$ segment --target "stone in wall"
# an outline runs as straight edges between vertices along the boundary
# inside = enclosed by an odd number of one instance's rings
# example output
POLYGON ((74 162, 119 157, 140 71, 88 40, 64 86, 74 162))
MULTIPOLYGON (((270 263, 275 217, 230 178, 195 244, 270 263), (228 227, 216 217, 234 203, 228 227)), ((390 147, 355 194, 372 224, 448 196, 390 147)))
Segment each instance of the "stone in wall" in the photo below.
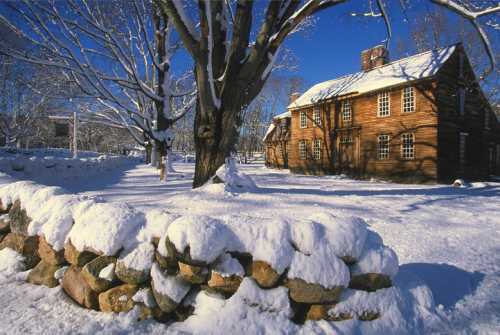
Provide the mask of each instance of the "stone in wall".
POLYGON ((124 284, 119 286, 112 288, 104 292, 100 293, 98 298, 99 302, 100 310, 104 312, 128 312, 134 307, 135 303, 132 298, 138 290, 138 286, 129 284, 124 284))
POLYGON ((67 295, 80 305, 87 308, 97 310, 99 309, 98 293, 93 290, 85 280, 81 273, 81 269, 73 265, 72 264, 65 272, 63 277, 62 286, 67 295))
POLYGON ((392 286, 391 280, 389 276, 383 274, 371 273, 361 274, 352 276, 349 284, 349 288, 353 289, 366 291, 373 292, 379 289, 388 288, 392 286))
POLYGON ((31 270, 28 276, 27 282, 37 285, 43 285, 51 288, 59 285, 59 282, 54 276, 55 273, 61 266, 48 263, 42 260, 31 270))
POLYGON ((55 251, 52 247, 46 240, 44 236, 40 236, 39 241, 38 252, 41 259, 48 264, 59 265, 66 263, 64 256, 64 249, 59 251, 55 251))
POLYGON ((69 263, 78 267, 82 267, 89 262, 98 256, 98 255, 95 254, 89 251, 79 251, 72 245, 71 241, 69 241, 65 244, 64 251, 64 256, 65 258, 69 263))
POLYGON ((129 284, 138 285, 148 280, 149 278, 149 272, 136 270, 128 267, 122 262, 119 259, 116 264, 116 268, 115 273, 118 278, 122 281, 129 284))
POLYGON ((178 262, 179 270, 179 276, 184 280, 190 283, 195 284, 201 284, 206 283, 208 275, 208 271, 205 267, 199 266, 190 265, 182 262, 178 262))
POLYGON ((7 214, 4 214, 0 216, 0 234, 6 234, 10 232, 10 220, 7 214))
POLYGON ((342 287, 326 288, 318 284, 314 284, 308 283, 301 279, 287 279, 285 285, 289 290, 290 298, 296 302, 302 303, 315 304, 330 304, 338 302, 342 291, 342 287))
POLYGON ((20 201, 16 200, 12 206, 9 212, 10 226, 11 232, 19 234, 28 235, 28 227, 31 220, 27 215, 26 210, 22 209, 20 201))
POLYGON ((38 245, 39 241, 38 236, 25 236, 21 234, 13 233, 8 233, 0 243, 0 250, 5 248, 9 248, 14 250, 20 254, 25 258, 24 262, 27 269, 30 269, 37 265, 40 260, 38 253, 38 245))
POLYGON ((208 286, 213 290, 220 293, 225 294, 234 294, 237 290, 243 279, 243 278, 237 275, 224 276, 219 273, 212 270, 210 279, 208 282, 208 286))
POLYGON ((261 287, 266 288, 270 288, 276 285, 280 277, 280 276, 267 262, 261 261, 253 261, 252 266, 252 276, 261 287))
POLYGON ((82 269, 81 274, 87 283, 94 291, 99 293, 108 290, 113 284, 113 282, 103 278, 100 278, 100 271, 110 264, 116 263, 116 258, 109 256, 99 256, 94 259, 86 264, 82 269))

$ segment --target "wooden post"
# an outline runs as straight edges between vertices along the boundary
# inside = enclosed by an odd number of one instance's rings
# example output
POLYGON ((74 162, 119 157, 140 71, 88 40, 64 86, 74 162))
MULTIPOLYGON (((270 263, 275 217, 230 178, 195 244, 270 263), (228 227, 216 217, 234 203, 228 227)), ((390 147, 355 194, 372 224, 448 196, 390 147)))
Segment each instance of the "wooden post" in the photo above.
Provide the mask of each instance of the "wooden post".
POLYGON ((77 112, 73 112, 73 157, 74 159, 78 158, 77 145, 77 133, 78 129, 77 120, 77 112))

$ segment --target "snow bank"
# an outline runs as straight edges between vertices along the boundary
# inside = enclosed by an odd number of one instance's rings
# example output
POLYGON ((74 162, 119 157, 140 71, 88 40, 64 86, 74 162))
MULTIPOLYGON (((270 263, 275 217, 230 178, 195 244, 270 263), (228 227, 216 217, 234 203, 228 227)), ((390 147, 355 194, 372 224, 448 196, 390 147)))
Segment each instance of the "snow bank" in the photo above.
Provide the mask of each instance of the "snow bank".
POLYGON ((245 275, 244 269, 237 259, 234 258, 230 255, 226 253, 221 256, 218 260, 212 270, 219 274, 223 277, 229 277, 235 275, 242 277, 245 275))
POLYGON ((26 181, 21 181, 4 186, 0 188, 0 198, 4 207, 12 204, 19 199, 21 208, 25 210, 31 219, 26 232, 31 236, 40 235, 44 235, 48 243, 57 251, 62 249, 64 244, 65 239, 73 224, 73 216, 76 211, 85 211, 94 201, 82 196, 64 194, 64 190, 58 187, 51 186, 47 187, 26 181))
POLYGON ((228 301, 229 304, 238 304, 242 303, 251 306, 257 306, 258 310, 261 312, 275 313, 282 316, 290 318, 293 314, 288 296, 288 290, 284 287, 280 287, 272 289, 266 290, 261 289, 253 279, 249 278, 245 278, 242 282, 237 292, 228 301))
POLYGON ((50 198, 45 201, 38 211, 34 211, 26 210, 32 220, 28 228, 28 235, 34 235, 45 236, 46 241, 57 251, 62 250, 65 240, 73 225, 73 217, 75 213, 84 211, 94 204, 94 200, 87 199, 84 197, 72 195, 59 195, 50 198))
POLYGON ((119 261, 123 263, 126 268, 133 269, 139 271, 149 271, 153 264, 154 254, 155 250, 153 245, 150 243, 141 243, 138 245, 128 253, 124 253, 120 256, 119 261))
POLYGON ((189 245, 190 256, 194 260, 209 263, 213 262, 226 248, 228 241, 231 237, 231 233, 227 226, 217 220, 207 216, 197 216, 187 215, 177 219, 170 224, 167 231, 167 235, 169 239, 175 246, 177 250, 182 253, 189 245))
POLYGON ((299 326, 295 325, 290 319, 293 313, 289 302, 287 289, 282 287, 266 290, 260 289, 252 279, 245 278, 236 293, 230 299, 226 300, 219 296, 201 291, 196 297, 195 310, 192 316, 182 322, 174 323, 169 327, 169 331, 182 333, 197 334, 270 334, 294 334, 299 330, 299 326))
POLYGON ((237 169, 236 162, 234 158, 227 158, 225 164, 220 167, 216 172, 216 177, 220 182, 224 183, 226 192, 249 192, 253 191, 257 189, 257 187, 253 180, 247 175, 237 169))
POLYGON ((44 149, 20 150, 0 149, 0 171, 5 173, 18 179, 30 179, 47 184, 50 184, 58 180, 65 179, 86 178, 98 175, 104 172, 139 162, 138 158, 114 155, 104 155, 92 152, 79 152, 79 158, 72 158, 72 153, 64 149, 44 149))
POLYGON ((369 231, 368 236, 364 250, 359 260, 351 269, 351 273, 354 275, 368 273, 377 273, 386 275, 392 278, 398 273, 399 263, 396 253, 390 248, 384 245, 379 235, 373 231, 369 231))
POLYGON ((169 225, 176 219, 180 217, 180 215, 171 213, 167 211, 158 209, 154 209, 150 210, 145 213, 145 225, 141 229, 138 234, 137 239, 142 242, 152 242, 155 238, 159 239, 163 237, 167 232, 169 225))
POLYGON ((82 251, 87 250, 106 255, 115 255, 122 248, 129 249, 135 242, 138 231, 145 222, 143 214, 138 212, 127 204, 95 203, 84 210, 76 212, 74 216, 74 224, 67 238, 77 250, 82 251))
POLYGON ((246 253, 250 253, 253 257, 253 261, 264 261, 270 265, 280 274, 289 266, 292 260, 294 252, 294 248, 290 242, 290 226, 288 221, 279 219, 265 220, 242 216, 233 215, 225 218, 226 223, 234 234, 234 238, 230 242, 228 246, 228 251, 234 251, 246 253))
POLYGON ((9 281, 10 277, 24 270, 24 257, 15 251, 9 248, 5 248, 0 251, 0 283, 9 281))
POLYGON ((296 278, 301 279, 311 284, 319 284, 326 288, 332 288, 340 286, 347 287, 349 283, 350 279, 349 269, 341 259, 337 258, 331 250, 327 247, 323 247, 309 256, 296 251, 295 253, 287 275, 288 278, 292 279, 296 278))
MULTIPOLYGON (((300 279, 310 284, 319 285, 326 289, 336 288, 341 300, 329 311, 330 315, 352 315, 352 320, 336 323, 334 327, 348 333, 362 328, 362 334, 384 333, 384 329, 406 329, 417 323, 417 316, 409 323, 410 315, 420 315, 432 307, 432 296, 423 289, 410 288, 411 294, 403 293, 398 287, 380 288, 371 293, 348 289, 353 275, 369 273, 385 274, 395 281, 399 266, 396 254, 384 244, 378 234, 369 230, 364 220, 356 217, 338 216, 328 212, 318 212, 304 220, 260 217, 238 214, 226 215, 218 218, 189 214, 181 216, 157 209, 143 213, 123 203, 107 203, 63 193, 61 189, 54 187, 45 187, 28 182, 19 182, 0 188, 0 198, 5 205, 19 199, 31 219, 28 234, 42 235, 58 250, 69 240, 78 251, 88 250, 103 255, 117 256, 120 262, 127 268, 151 273, 151 279, 146 280, 132 299, 136 302, 151 307, 165 308, 167 297, 177 304, 182 303, 194 307, 194 313, 184 321, 170 325, 168 330, 202 334, 239 333, 257 333, 261 334, 296 333, 314 329, 323 323, 295 325, 291 317, 306 318, 306 311, 293 311, 291 305, 294 299, 300 302, 278 279, 272 285, 282 285, 271 289, 261 289, 254 280, 261 280, 253 271, 254 278, 246 277, 242 264, 249 266, 247 259, 266 262, 275 271, 269 271, 273 276, 285 274, 287 279, 300 279), (234 287, 230 293, 224 292, 225 298, 204 292, 208 278, 194 281, 187 276, 172 276, 172 265, 155 263, 156 250, 164 256, 176 257, 175 261, 185 262, 184 257, 199 262, 222 276, 225 285, 234 287), (358 322, 367 312, 380 317, 366 325, 358 322), (167 242, 172 244, 178 252, 174 255, 168 255, 167 242), (233 274, 244 278, 232 281, 233 274), (192 283, 200 286, 191 291, 192 283), (155 243, 159 238, 159 246, 155 251, 155 243)), ((0 251, 0 279, 23 269, 21 256, 9 249, 0 251)), ((306 286, 296 288, 312 304, 321 303, 321 288, 306 286)), ((99 271, 99 278, 114 280, 114 263, 99 271)), ((133 309, 127 319, 132 320, 137 316, 138 310, 133 309)), ((180 308, 178 313, 188 313, 180 308)))
POLYGON ((319 223, 324 226, 324 232, 322 242, 328 244, 332 249, 335 254, 339 257, 347 257, 352 258, 355 260, 359 258, 363 249, 367 235, 367 225, 364 220, 358 217, 341 217, 325 212, 320 212, 311 216, 309 220, 319 223))
POLYGON ((152 286, 154 284, 154 289, 161 294, 167 296, 178 304, 181 301, 190 289, 190 285, 182 280, 176 276, 169 276, 164 274, 156 262, 151 269, 152 286))
POLYGON ((154 299, 153 293, 152 293, 151 289, 147 288, 143 288, 143 289, 138 290, 134 296, 132 298, 133 301, 144 304, 147 307, 152 308, 156 306, 157 305, 154 299))

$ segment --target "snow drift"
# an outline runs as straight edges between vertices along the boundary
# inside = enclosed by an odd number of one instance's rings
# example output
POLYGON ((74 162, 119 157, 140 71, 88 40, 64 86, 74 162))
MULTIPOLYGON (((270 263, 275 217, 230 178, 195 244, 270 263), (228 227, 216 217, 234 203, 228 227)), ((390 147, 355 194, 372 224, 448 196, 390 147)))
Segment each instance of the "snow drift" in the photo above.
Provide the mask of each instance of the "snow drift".
POLYGON ((394 284, 399 267, 397 256, 361 218, 337 215, 329 212, 318 212, 304 220, 265 219, 233 214, 217 217, 190 215, 177 215, 155 209, 144 214, 125 204, 113 204, 64 193, 60 188, 43 186, 23 181, 0 187, 1 211, 9 211, 11 227, 27 226, 22 232, 9 232, 0 243, 0 277, 7 281, 17 272, 24 270, 23 257, 33 257, 34 249, 20 248, 11 251, 32 237, 44 237, 55 255, 64 251, 64 261, 48 266, 49 258, 46 252, 37 254, 42 258, 32 272, 49 276, 51 280, 61 278, 64 291, 77 302, 88 307, 123 312, 135 319, 154 318, 171 323, 168 330, 200 334, 241 333, 271 334, 280 333, 319 333, 326 328, 335 329, 341 333, 357 332, 361 334, 418 332, 422 315, 432 314, 433 305, 431 292, 424 286, 419 286, 419 295, 412 294, 394 284), (115 277, 115 264, 126 274, 115 277), (139 281, 133 278, 137 272, 146 273, 139 281), (105 284, 96 292, 96 282, 105 284), (66 272, 66 262, 72 263, 66 272), (72 250, 67 250, 70 241, 72 250))

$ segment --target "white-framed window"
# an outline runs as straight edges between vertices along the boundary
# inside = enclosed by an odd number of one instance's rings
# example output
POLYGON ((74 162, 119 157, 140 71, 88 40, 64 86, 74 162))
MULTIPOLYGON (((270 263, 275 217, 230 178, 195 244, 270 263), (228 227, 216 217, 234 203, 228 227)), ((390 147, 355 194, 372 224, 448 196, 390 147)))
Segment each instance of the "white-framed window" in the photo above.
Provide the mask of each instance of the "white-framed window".
POLYGON ((465 114, 465 107, 466 91, 464 87, 459 87, 458 90, 457 94, 458 98, 458 103, 459 115, 462 116, 465 114))
POLYGON ((389 158, 390 146, 390 136, 388 135, 379 135, 378 138, 378 159, 381 160, 385 160, 389 158))
POLYGON ((313 159, 316 160, 320 160, 321 158, 322 146, 321 139, 314 139, 313 144, 313 159))
POLYGON ((340 143, 342 144, 346 144, 353 143, 353 139, 351 135, 345 135, 340 137, 340 143))
POLYGON ((319 107, 314 107, 313 112, 313 126, 321 126, 321 112, 319 107))
POLYGON ((307 159, 307 147, 306 140, 300 140, 299 143, 299 157, 302 161, 303 160, 307 159))
POLYGON ((484 129, 489 130, 490 128, 490 114, 489 110, 486 109, 484 113, 484 129))
POLYGON ((402 109, 403 113, 410 113, 415 111, 415 92, 414 87, 405 87, 402 92, 402 109))
POLYGON ((390 114, 390 92, 382 92, 378 94, 378 108, 377 115, 378 117, 382 117, 389 116, 390 114))
POLYGON ((401 158, 404 159, 414 159, 415 157, 415 151, 414 134, 412 133, 405 133, 401 135, 401 158))
POLYGON ((300 128, 307 128, 307 115, 305 111, 301 111, 299 116, 300 122, 300 128))
POLYGON ((469 134, 468 133, 460 132, 459 143, 459 161, 460 167, 461 169, 465 168, 466 163, 467 159, 467 138, 469 134))
POLYGON ((343 100, 342 103, 341 108, 342 118, 344 122, 350 122, 352 119, 352 108, 351 101, 349 100, 343 100))

